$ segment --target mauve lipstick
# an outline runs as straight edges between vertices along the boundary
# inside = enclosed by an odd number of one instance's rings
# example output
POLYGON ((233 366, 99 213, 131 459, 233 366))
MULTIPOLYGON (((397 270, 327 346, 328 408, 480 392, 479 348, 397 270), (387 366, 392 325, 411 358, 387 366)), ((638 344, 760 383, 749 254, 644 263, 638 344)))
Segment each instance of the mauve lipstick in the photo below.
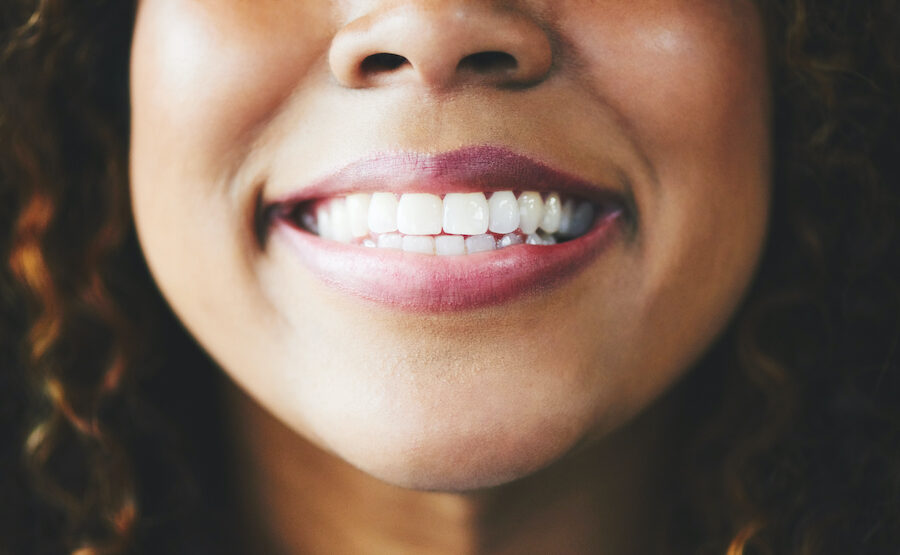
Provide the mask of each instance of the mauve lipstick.
POLYGON ((517 298, 542 294, 575 276, 600 255, 617 238, 622 237, 628 222, 629 191, 613 189, 606 184, 594 184, 507 149, 494 146, 475 146, 438 154, 405 153, 379 155, 355 162, 328 176, 273 201, 263 202, 261 213, 268 238, 286 242, 309 271, 331 287, 367 301, 414 312, 437 312, 467 310, 507 302, 517 298), (552 246, 518 245, 484 253, 448 257, 426 255, 351 245, 323 239, 303 229, 289 216, 300 203, 355 192, 427 192, 442 195, 452 192, 493 191, 498 190, 531 190, 567 193, 596 203, 603 208, 590 230, 578 238, 552 246))
POLYGON ((353 162, 334 173, 273 200, 266 202, 266 206, 284 206, 312 199, 329 197, 354 192, 371 192, 380 191, 401 193, 408 192, 443 194, 450 192, 465 192, 509 190, 518 191, 525 190, 554 191, 600 202, 623 202, 628 200, 629 191, 618 183, 595 184, 508 149, 495 146, 472 146, 436 154, 410 152, 378 155, 353 162))

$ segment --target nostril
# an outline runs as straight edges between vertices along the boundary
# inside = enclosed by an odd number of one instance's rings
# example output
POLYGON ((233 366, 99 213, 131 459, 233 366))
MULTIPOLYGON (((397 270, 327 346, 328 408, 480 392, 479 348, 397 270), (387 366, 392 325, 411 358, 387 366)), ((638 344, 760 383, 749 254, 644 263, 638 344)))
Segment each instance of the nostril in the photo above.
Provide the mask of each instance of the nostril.
POLYGON ((461 59, 457 67, 458 70, 468 70, 479 74, 492 73, 502 73, 514 70, 518 68, 518 62, 515 57, 505 52, 497 51, 485 51, 468 55, 461 59))
POLYGON ((538 85, 549 75, 553 64, 554 54, 550 39, 539 22, 523 12, 501 7, 509 3, 473 2, 466 0, 447 0, 427 2, 398 1, 370 3, 381 7, 349 22, 333 36, 328 53, 328 62, 332 75, 340 86, 363 89, 400 85, 425 88, 435 92, 483 86, 498 89, 524 89, 538 85))
POLYGON ((374 74, 393 71, 402 66, 410 63, 407 58, 396 54, 388 53, 378 53, 367 56, 362 62, 360 66, 361 71, 365 74, 374 74))

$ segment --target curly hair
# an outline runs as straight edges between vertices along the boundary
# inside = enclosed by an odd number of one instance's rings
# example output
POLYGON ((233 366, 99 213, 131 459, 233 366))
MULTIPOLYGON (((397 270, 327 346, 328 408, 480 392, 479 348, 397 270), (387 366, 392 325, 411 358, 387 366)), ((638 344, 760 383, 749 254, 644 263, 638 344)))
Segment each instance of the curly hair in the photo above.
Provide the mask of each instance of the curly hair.
MULTIPOLYGON (((5 263, 0 268, 0 432, 3 438, 0 448, 0 553, 65 553, 95 555, 130 552, 139 547, 155 553, 181 551, 147 535, 150 524, 157 529, 190 510, 190 500, 170 498, 194 491, 185 479, 185 462, 177 459, 205 440, 175 438, 159 409, 161 384, 151 380, 160 370, 210 366, 167 311, 142 260, 131 221, 127 182, 128 120, 128 59, 135 5, 127 2, 97 1, 79 3, 50 0, 7 2, 0 8, 0 223, 0 249, 5 263)), ((183 422, 208 421, 197 408, 183 422)), ((190 378, 178 381, 185 396, 191 393, 190 378)))
MULTIPOLYGON (((741 309, 707 356, 679 387, 687 401, 681 415, 677 489, 668 492, 672 508, 662 551, 673 553, 888 553, 900 545, 900 366, 900 229, 900 3, 896 0, 757 0, 766 22, 774 100, 774 182, 770 238, 756 280, 741 309)), ((197 408, 196 398, 211 399, 219 375, 166 308, 141 258, 130 214, 127 181, 128 128, 128 59, 135 5, 118 1, 9 0, 0 9, 0 357, 0 553, 102 554, 208 552, 209 521, 197 507, 219 494, 205 461, 221 447, 214 404, 197 408), (181 396, 171 394, 164 378, 178 371, 181 396)))

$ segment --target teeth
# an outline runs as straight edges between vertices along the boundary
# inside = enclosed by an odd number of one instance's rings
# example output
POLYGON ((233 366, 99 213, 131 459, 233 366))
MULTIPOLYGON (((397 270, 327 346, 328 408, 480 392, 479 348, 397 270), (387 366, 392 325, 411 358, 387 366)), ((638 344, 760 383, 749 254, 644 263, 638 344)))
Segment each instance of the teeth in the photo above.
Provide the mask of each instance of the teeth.
POLYGON ((397 233, 389 233, 387 234, 383 234, 378 237, 377 248, 394 249, 398 250, 402 249, 403 241, 403 236, 397 233))
POLYGON ((370 231, 374 233, 388 233, 398 231, 397 221, 398 203, 396 197, 393 193, 374 193, 370 200, 368 219, 368 226, 370 231))
POLYGON ((526 244, 531 245, 537 245, 546 246, 553 245, 557 244, 556 238, 551 235, 545 236, 538 234, 530 234, 526 239, 526 244))
POLYGON ((479 235, 488 232, 489 216, 489 206, 484 193, 452 193, 446 195, 443 200, 443 229, 445 233, 459 235, 479 235))
POLYGON ((469 254, 480 252, 492 251, 496 249, 496 241, 493 235, 487 234, 477 235, 466 238, 465 241, 466 247, 469 254))
POLYGON ((543 218, 544 214, 544 204, 540 194, 536 192, 524 192, 519 196, 518 201, 520 217, 519 229, 526 235, 535 233, 543 218))
POLYGON ((435 254, 435 241, 434 237, 430 236, 404 235, 402 239, 402 250, 406 252, 411 252, 431 255, 435 254))
POLYGON ((319 236, 326 239, 333 239, 330 209, 327 204, 320 204, 316 210, 316 225, 319 236))
POLYGON ((498 248, 502 248, 523 243, 523 240, 521 236, 517 234, 507 234, 500 239, 498 243, 498 248))
POLYGON ((331 204, 331 214, 332 238, 337 241, 344 243, 349 243, 353 237, 351 230, 351 226, 346 204, 345 199, 335 199, 331 204))
POLYGON ((359 194, 353 194, 346 197, 346 201, 347 211, 350 223, 350 227, 352 235, 357 238, 369 235, 369 227, 368 223, 371 195, 361 193, 359 194))
POLYGON ((544 215, 540 225, 541 229, 548 233, 554 233, 558 231, 560 223, 561 211, 561 204, 559 196, 555 193, 551 193, 544 202, 544 215))
POLYGON ((570 236, 570 231, 572 227, 572 219, 575 209, 575 201, 572 199, 568 199, 563 204, 561 209, 559 226, 557 232, 562 236, 570 236))
POLYGON ((464 237, 457 235, 440 235, 435 238, 435 246, 436 254, 448 256, 466 254, 466 247, 464 237))
POLYGON ((321 201, 312 209, 298 214, 297 218, 304 228, 326 239, 374 248, 403 250, 409 252, 453 256, 489 251, 526 243, 530 245, 555 245, 557 241, 575 238, 587 233, 594 223, 596 208, 589 202, 568 198, 563 202, 558 193, 548 193, 545 200, 539 192, 527 191, 517 196, 511 191, 498 191, 488 196, 483 193, 448 193, 443 197, 425 193, 358 193, 321 201))
POLYGON ((397 228, 403 235, 436 235, 441 233, 443 212, 442 201, 439 196, 425 193, 409 193, 401 196, 397 209, 397 228))
POLYGON ((489 231, 496 233, 510 233, 518 229, 520 220, 519 206, 515 196, 511 191, 501 191, 493 194, 489 201, 489 231))

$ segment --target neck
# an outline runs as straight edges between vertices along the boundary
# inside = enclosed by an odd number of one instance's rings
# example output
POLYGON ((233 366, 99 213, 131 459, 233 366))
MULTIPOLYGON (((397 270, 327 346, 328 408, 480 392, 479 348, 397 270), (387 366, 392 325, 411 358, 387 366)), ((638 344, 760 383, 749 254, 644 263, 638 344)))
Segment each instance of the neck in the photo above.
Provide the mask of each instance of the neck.
POLYGON ((240 522, 248 523, 251 551, 292 555, 304 553, 347 552, 511 553, 536 552, 640 554, 653 548, 642 541, 652 541, 652 522, 658 519, 652 508, 663 505, 658 499, 663 472, 659 465, 665 458, 662 438, 666 409, 656 406, 617 433, 567 456, 539 473, 507 485, 469 493, 442 493, 413 491, 392 486, 371 477, 317 447, 287 428, 249 398, 232 387, 227 398, 232 418, 240 522))

